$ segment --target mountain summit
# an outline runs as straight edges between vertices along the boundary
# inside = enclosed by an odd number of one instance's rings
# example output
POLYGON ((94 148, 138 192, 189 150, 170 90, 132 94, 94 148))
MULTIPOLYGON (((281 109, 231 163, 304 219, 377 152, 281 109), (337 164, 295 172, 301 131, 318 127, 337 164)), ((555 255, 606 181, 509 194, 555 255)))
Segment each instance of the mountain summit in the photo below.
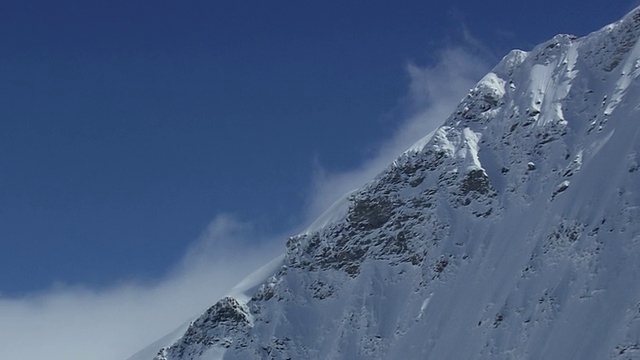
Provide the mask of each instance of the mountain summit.
MULTIPOLYGON (((325 215, 330 220, 288 240, 286 253, 240 285, 232 296, 221 299, 188 326, 175 342, 154 351, 148 360, 239 359, 640 359, 640 81, 640 7, 619 21, 582 38, 561 34, 529 51, 512 51, 491 71, 470 92, 432 137, 407 151, 376 178, 344 200, 346 211, 325 215)), ((143 359, 142 352, 131 359, 143 359)))

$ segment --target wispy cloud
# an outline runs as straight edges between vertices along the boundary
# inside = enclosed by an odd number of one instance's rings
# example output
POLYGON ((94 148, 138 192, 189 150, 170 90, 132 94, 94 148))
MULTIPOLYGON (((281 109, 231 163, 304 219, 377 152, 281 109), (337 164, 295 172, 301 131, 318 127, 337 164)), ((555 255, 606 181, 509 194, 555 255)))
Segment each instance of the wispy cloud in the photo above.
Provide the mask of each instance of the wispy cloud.
POLYGON ((361 186, 376 175, 413 144, 435 129, 445 120, 468 91, 490 68, 482 57, 477 56, 457 46, 441 51, 435 64, 423 67, 411 62, 405 66, 410 79, 408 92, 404 98, 399 101, 400 113, 404 114, 398 121, 399 125, 394 133, 390 135, 389 140, 379 145, 378 149, 374 156, 364 161, 357 168, 342 172, 329 172, 318 163, 314 183, 314 189, 309 200, 308 217, 310 221, 321 213, 344 194, 361 186))
POLYGON ((165 335, 189 319, 205 310, 214 300, 223 296, 235 285, 258 266, 270 260, 283 250, 283 241, 274 241, 268 238, 260 238, 259 233, 251 224, 243 223, 226 214, 216 218, 191 248, 172 274, 154 284, 129 283, 98 291, 80 287, 59 287, 41 294, 19 299, 0 299, 0 337, 3 345, 0 352, 5 359, 85 359, 102 360, 125 359, 146 345, 165 335))
MULTIPOLYGON (((221 215, 215 218, 169 276, 152 284, 126 283, 100 290, 77 287, 58 287, 40 294, 18 299, 0 299, 0 335, 3 345, 0 351, 3 357, 9 359, 86 359, 101 360, 124 359, 179 326, 186 320, 206 309, 214 300, 223 296, 246 275, 284 250, 284 241, 291 233, 266 236, 252 224, 239 221, 232 216, 221 215)), ((449 48, 440 53, 435 64, 423 67, 411 62, 407 64, 406 69, 410 82, 408 91, 394 113, 400 114, 396 130, 379 148, 373 157, 364 161, 357 168, 344 172, 329 172, 319 166, 306 211, 307 221, 311 221, 344 194, 371 179, 407 148, 441 124, 468 90, 488 68, 483 61, 460 48, 449 48)), ((304 223, 290 231, 300 230, 304 223)))

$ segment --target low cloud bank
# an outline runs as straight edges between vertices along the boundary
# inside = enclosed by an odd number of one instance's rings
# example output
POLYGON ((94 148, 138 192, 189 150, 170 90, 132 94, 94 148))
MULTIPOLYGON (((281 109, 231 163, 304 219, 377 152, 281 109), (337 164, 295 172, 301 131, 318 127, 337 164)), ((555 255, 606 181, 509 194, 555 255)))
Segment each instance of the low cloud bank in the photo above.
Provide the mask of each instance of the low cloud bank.
POLYGON ((19 299, 0 299, 0 336, 3 345, 0 352, 5 359, 50 359, 54 360, 83 359, 102 360, 125 359, 142 348, 168 333, 207 308, 214 300, 223 296, 248 274, 283 251, 283 241, 258 237, 256 229, 250 224, 240 222, 228 215, 222 215, 213 220, 200 239, 195 242, 182 261, 169 276, 154 284, 129 283, 102 290, 96 290, 79 287, 58 287, 45 293, 19 299))

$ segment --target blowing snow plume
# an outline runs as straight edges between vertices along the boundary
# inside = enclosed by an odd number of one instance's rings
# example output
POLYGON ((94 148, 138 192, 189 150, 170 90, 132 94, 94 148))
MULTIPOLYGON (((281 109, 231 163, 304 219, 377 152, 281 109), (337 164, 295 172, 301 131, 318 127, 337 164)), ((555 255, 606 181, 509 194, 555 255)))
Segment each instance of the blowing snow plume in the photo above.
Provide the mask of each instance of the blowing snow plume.
POLYGON ((360 187, 379 173, 404 151, 433 131, 448 117, 458 103, 488 68, 484 60, 473 55, 461 47, 444 49, 439 53, 437 62, 431 66, 421 67, 411 62, 405 67, 410 80, 408 94, 400 101, 399 110, 404 115, 395 132, 380 145, 374 156, 366 160, 356 168, 345 172, 333 173, 323 169, 321 165, 317 166, 312 195, 309 201, 308 220, 314 220, 342 196, 360 187))

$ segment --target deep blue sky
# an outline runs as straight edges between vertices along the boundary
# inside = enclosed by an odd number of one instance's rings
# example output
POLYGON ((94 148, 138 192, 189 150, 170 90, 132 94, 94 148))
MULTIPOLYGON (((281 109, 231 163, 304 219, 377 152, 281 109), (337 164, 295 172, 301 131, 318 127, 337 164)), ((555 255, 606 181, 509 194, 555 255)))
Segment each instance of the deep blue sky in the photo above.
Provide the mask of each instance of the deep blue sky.
POLYGON ((302 214, 316 163, 332 172, 357 166, 399 124, 398 102, 408 89, 407 62, 429 66, 438 51, 451 44, 466 45, 465 31, 484 45, 470 48, 492 64, 512 48, 528 49, 560 32, 583 35, 619 18, 632 7, 632 1, 600 2, 538 1, 534 4, 510 1, 144 1, 4 1, 0 6, 0 241, 0 295, 18 295, 48 288, 55 282, 101 286, 132 277, 157 278, 178 261, 187 247, 217 214, 229 213, 256 223, 266 232, 279 232, 302 221, 302 214))

